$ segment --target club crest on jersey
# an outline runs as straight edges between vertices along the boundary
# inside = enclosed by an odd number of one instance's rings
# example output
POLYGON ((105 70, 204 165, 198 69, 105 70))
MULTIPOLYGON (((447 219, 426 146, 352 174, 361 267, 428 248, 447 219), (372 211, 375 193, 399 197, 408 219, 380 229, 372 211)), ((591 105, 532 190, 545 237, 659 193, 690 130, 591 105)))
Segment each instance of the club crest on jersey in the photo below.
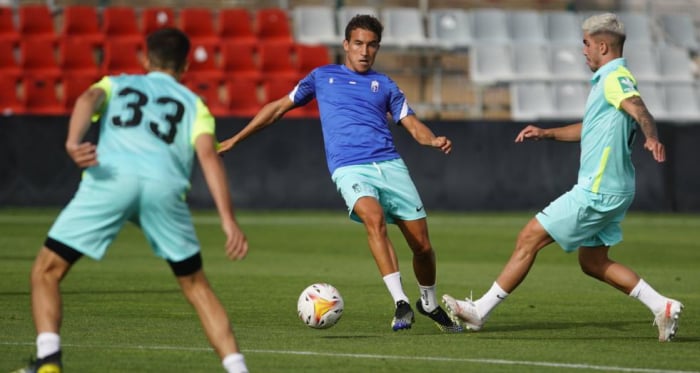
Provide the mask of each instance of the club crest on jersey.
POLYGON ((379 91, 379 82, 377 80, 373 80, 371 83, 371 91, 375 93, 379 91))
POLYGON ((619 83, 623 92, 625 93, 636 90, 636 89, 633 82, 627 77, 619 77, 618 80, 619 83))

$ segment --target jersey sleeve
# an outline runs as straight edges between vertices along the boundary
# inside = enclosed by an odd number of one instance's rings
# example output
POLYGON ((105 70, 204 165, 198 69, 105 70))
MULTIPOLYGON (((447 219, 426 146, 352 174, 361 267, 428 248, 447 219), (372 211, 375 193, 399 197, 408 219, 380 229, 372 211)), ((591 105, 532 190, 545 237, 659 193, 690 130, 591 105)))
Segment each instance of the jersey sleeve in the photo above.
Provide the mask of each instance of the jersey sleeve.
POLYGON ((315 78, 316 70, 314 70, 299 81, 295 88, 291 91, 289 95, 289 99, 293 101, 296 106, 302 106, 306 104, 315 98, 315 78))
POLYGON ((203 102, 200 98, 197 98, 195 106, 196 113, 195 118, 193 125, 193 129, 191 139, 191 143, 193 146, 198 136, 202 134, 208 134, 215 135, 215 121, 208 108, 203 102))
POLYGON ((606 101, 612 105, 617 109, 619 109, 622 101, 630 97, 637 96, 641 96, 636 86, 636 81, 629 71, 623 67, 621 67, 607 75, 604 84, 604 93, 606 101))
POLYGON ((415 114, 408 104, 407 100, 404 93, 399 88, 397 84, 393 80, 387 79, 390 85, 390 89, 389 104, 390 112, 395 122, 398 123, 404 118, 409 115, 415 114))
POLYGON ((102 79, 90 86, 90 89, 96 88, 102 89, 105 93, 105 98, 102 104, 98 109, 93 115, 92 118, 93 122, 97 121, 104 112, 105 111, 112 96, 112 81, 109 76, 104 76, 102 79))

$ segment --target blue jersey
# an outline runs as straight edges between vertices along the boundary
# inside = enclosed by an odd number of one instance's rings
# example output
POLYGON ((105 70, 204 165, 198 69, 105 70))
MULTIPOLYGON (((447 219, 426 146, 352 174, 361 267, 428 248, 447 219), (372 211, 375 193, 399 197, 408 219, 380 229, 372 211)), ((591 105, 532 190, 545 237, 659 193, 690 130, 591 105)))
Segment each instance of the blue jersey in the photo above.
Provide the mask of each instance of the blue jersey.
POLYGON ((396 123, 408 115, 415 114, 408 105, 404 94, 388 76, 371 70, 363 74, 352 71, 344 65, 327 65, 317 68, 301 80, 288 97, 297 105, 304 105, 316 97, 319 107, 328 168, 332 174, 338 167, 364 164, 401 158, 394 145, 387 116, 389 112, 396 123))
POLYGON ((126 75, 105 77, 92 86, 105 90, 106 96, 105 101, 98 114, 101 121, 97 151, 99 166, 88 168, 87 172, 112 175, 121 174, 135 175, 141 178, 171 183, 175 186, 189 182, 194 155, 194 142, 197 136, 203 133, 214 134, 214 120, 209 111, 200 98, 169 75, 158 72, 152 72, 146 75, 126 75))
POLYGON ((614 194, 628 194, 635 192, 635 173, 631 158, 632 144, 636 130, 636 123, 632 117, 620 108, 622 101, 633 96, 639 96, 635 79, 627 69, 623 58, 618 58, 607 63, 599 69, 592 78, 592 87, 587 102, 582 126, 580 167, 577 184, 595 193, 614 194))

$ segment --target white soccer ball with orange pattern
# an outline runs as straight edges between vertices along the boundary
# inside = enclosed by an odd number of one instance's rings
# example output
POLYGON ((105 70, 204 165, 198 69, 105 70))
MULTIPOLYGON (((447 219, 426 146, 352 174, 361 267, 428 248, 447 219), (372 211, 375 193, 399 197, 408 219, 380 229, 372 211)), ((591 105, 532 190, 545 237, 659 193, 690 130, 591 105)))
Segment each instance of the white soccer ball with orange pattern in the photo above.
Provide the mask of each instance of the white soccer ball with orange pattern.
POLYGON ((329 284, 325 283, 315 283, 304 289, 299 297, 297 306, 298 316, 307 326, 317 329, 326 329, 336 324, 343 314, 344 306, 344 302, 342 297, 336 288, 329 284))

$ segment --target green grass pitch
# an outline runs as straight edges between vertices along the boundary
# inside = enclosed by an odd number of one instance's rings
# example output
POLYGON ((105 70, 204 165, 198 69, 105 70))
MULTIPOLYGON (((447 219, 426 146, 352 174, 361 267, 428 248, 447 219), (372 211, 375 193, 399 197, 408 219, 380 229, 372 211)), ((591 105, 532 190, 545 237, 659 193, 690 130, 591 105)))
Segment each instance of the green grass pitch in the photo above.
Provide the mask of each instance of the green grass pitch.
MULTIPOLYGON (((676 342, 659 344, 651 314, 639 302, 580 273, 575 254, 564 254, 555 243, 544 249, 525 282, 493 314, 482 332, 442 335, 427 318, 417 315, 413 329, 394 333, 389 327, 394 308, 367 247, 363 226, 349 221, 341 209, 331 212, 237 212, 250 244, 249 256, 242 262, 228 262, 223 252, 223 238, 216 215, 210 211, 194 212, 208 277, 228 311, 251 372, 600 372, 649 372, 700 371, 700 215, 630 214, 623 224, 625 241, 611 250, 611 257, 633 268, 660 292, 683 301, 685 308, 676 342), (345 300, 345 313, 337 325, 324 331, 307 328, 296 316, 296 300, 302 289, 314 282, 329 282, 339 289, 345 300)), ((193 310, 182 297, 167 265, 152 254, 140 230, 128 225, 100 263, 82 258, 62 284, 64 307, 62 338, 65 370, 69 372, 211 372, 224 371, 208 344, 193 310)), ((438 292, 461 296, 480 296, 491 284, 510 255, 518 231, 532 215, 528 213, 433 213, 429 217, 430 234, 438 256, 438 292)), ((30 314, 29 273, 33 258, 58 211, 41 209, 0 209, 0 373, 17 369, 34 353, 34 332, 30 314)), ((405 289, 413 301, 419 297, 407 247, 395 226, 389 230, 399 255, 405 289)))

